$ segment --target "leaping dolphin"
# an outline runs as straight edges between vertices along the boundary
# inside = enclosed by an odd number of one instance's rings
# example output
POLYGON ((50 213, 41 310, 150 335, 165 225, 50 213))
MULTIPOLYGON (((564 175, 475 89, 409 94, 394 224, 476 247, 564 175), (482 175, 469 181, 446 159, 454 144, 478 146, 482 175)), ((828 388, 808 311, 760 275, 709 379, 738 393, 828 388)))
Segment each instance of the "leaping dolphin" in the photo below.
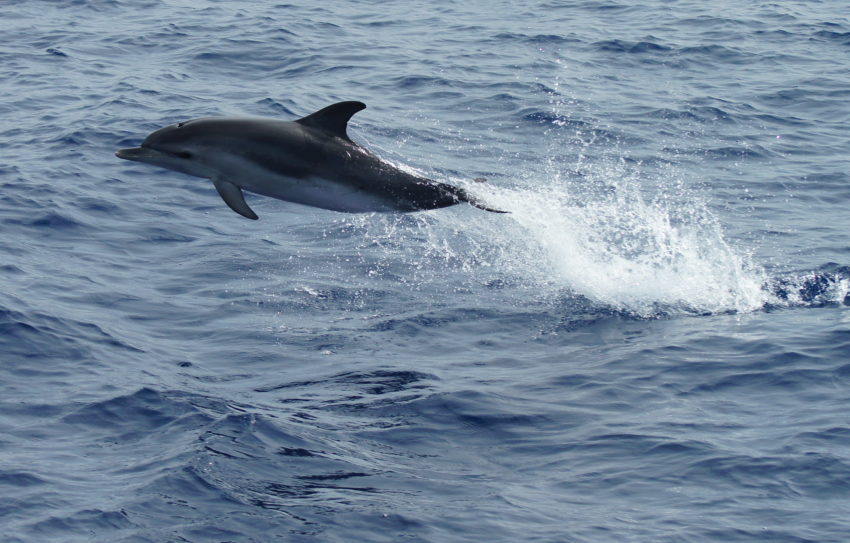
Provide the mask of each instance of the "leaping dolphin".
POLYGON ((366 107, 361 101, 347 101, 334 104, 295 121, 285 121, 261 118, 201 118, 170 125, 151 133, 138 148, 121 149, 115 153, 119 158, 148 163, 194 176, 211 179, 220 196, 232 210, 249 219, 259 219, 245 201, 242 190, 248 191, 292 202, 343 212, 407 212, 447 207, 463 202, 488 211, 504 213, 481 203, 464 189, 407 173, 380 159, 348 137, 346 127, 351 117, 366 107))

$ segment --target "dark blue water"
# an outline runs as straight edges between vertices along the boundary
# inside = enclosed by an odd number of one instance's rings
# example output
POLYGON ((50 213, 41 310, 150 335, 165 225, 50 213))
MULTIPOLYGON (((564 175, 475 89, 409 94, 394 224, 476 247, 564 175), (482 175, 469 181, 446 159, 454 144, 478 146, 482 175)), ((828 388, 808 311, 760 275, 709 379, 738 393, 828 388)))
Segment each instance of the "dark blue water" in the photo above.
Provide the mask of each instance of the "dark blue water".
POLYGON ((0 5, 0 521, 4 542, 628 542, 846 542, 850 537, 850 176, 850 11, 844 2, 352 2, 94 2, 8 1, 0 5), (398 166, 465 187, 511 215, 490 214, 466 205, 409 215, 346 215, 248 195, 261 220, 248 221, 228 209, 207 180, 116 159, 113 150, 138 144, 149 131, 177 121, 212 115, 250 115, 294 119, 339 100, 362 100, 370 106, 351 121, 352 138, 398 166))

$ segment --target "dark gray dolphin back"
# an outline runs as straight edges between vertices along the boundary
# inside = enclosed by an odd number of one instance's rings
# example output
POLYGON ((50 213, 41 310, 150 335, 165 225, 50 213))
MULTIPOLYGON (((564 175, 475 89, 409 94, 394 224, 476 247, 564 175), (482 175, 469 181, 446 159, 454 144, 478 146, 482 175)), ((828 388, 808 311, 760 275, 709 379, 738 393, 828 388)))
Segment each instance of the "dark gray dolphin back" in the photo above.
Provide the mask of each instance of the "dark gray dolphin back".
POLYGON ((309 115, 295 121, 304 126, 323 131, 348 141, 352 141, 347 134, 347 124, 352 116, 356 113, 366 108, 364 103, 357 101, 346 101, 337 103, 326 107, 309 115))

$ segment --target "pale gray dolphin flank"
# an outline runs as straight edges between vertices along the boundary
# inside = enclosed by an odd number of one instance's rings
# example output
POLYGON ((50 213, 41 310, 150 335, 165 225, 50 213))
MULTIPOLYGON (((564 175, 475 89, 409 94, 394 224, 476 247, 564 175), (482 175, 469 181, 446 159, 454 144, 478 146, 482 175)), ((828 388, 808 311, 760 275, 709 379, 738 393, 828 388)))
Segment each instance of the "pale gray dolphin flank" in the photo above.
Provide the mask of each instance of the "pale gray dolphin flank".
POLYGON ((219 194, 231 209, 250 220, 258 218, 245 201, 242 190, 297 203, 343 212, 408 212, 446 207, 464 202, 488 211, 501 212, 483 205, 461 188, 407 173, 381 160, 348 137, 346 129, 350 117, 367 106, 360 102, 351 101, 334 104, 295 121, 285 121, 261 118, 201 118, 171 125, 151 133, 138 148, 122 149, 115 153, 119 158, 148 163, 194 176, 211 179, 219 194))

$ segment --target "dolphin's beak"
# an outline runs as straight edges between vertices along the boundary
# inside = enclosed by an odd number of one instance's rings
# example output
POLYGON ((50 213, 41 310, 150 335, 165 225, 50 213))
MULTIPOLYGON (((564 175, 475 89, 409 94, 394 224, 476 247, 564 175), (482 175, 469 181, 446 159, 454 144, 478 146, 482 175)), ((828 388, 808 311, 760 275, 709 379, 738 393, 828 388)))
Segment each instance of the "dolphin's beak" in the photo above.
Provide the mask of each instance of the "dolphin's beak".
POLYGON ((146 156, 150 156, 145 148, 140 147, 138 148, 132 148, 120 149, 114 153, 116 156, 123 159, 136 161, 143 160, 146 156))
POLYGON ((163 159, 168 157, 168 154, 149 147, 143 146, 144 147, 120 149, 114 153, 115 155, 120 158, 127 160, 151 163, 157 164, 161 163, 163 159))

